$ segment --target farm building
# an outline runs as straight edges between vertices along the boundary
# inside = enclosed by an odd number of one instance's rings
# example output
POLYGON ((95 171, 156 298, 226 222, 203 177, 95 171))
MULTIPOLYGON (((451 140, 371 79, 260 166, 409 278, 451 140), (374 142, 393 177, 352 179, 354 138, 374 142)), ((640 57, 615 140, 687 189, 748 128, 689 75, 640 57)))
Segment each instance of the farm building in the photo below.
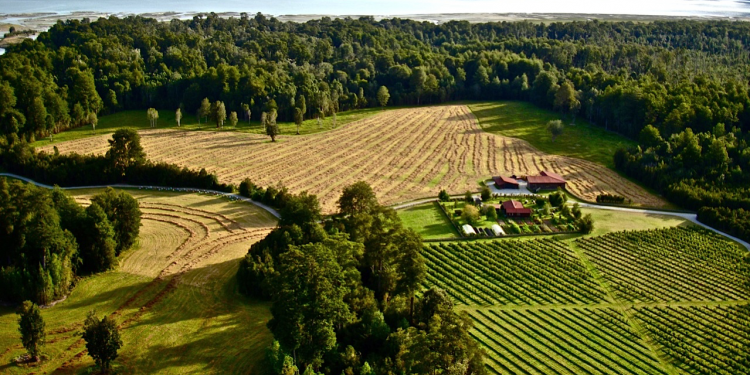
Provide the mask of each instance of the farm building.
POLYGON ((501 236, 505 235, 505 233, 503 229, 498 224, 494 224, 491 228, 495 236, 501 236))
POLYGON ((535 191, 542 190, 554 190, 558 188, 565 188, 566 184, 565 179, 561 176, 552 172, 542 171, 539 176, 527 176, 528 186, 529 190, 535 191))
POLYGON ((511 217, 530 217, 532 213, 532 209, 524 207, 522 203, 514 200, 510 200, 502 203, 501 208, 501 212, 505 214, 506 216, 511 217))
POLYGON ((499 189, 519 189, 519 184, 517 180, 516 179, 502 176, 496 176, 498 177, 493 177, 493 179, 495 186, 499 189))

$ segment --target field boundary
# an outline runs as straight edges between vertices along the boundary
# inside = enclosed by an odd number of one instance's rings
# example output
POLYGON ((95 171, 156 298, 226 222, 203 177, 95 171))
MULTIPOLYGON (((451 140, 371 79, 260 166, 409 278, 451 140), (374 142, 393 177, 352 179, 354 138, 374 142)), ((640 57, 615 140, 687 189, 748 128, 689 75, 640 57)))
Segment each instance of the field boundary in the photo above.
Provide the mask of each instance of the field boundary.
MULTIPOLYGON (((144 185, 116 184, 110 184, 106 185, 81 186, 71 187, 59 187, 62 189, 67 190, 88 189, 105 188, 109 187, 118 188, 146 190, 153 190, 169 192, 178 192, 197 193, 210 194, 218 196, 223 196, 235 200, 239 200, 250 203, 268 212, 278 219, 281 218, 278 211, 264 204, 238 194, 222 192, 220 191, 204 189, 179 187, 171 187, 144 185)), ((53 190, 54 186, 43 184, 22 176, 10 173, 0 173, 0 177, 5 177, 17 179, 41 187, 53 190)))

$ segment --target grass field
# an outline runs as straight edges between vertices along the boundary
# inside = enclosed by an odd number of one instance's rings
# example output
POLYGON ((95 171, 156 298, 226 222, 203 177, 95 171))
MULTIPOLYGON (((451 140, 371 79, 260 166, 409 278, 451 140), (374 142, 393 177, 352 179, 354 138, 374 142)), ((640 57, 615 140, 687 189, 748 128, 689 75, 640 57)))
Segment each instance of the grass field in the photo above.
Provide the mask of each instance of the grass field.
POLYGON ((472 103, 468 106, 477 118, 482 129, 488 132, 508 137, 518 138, 526 141, 539 150, 546 153, 572 157, 597 163, 614 169, 613 155, 616 150, 622 147, 634 146, 636 143, 622 136, 591 125, 584 119, 580 118, 576 119, 575 125, 570 125, 570 118, 549 110, 542 109, 530 103, 518 101, 472 103), (564 132, 553 141, 545 126, 550 120, 562 120, 566 125, 564 132))
MULTIPOLYGON (((100 117, 95 130, 89 125, 68 130, 55 135, 51 138, 38 140, 31 146, 38 147, 56 144, 62 142, 91 137, 92 136, 113 133, 117 130, 126 128, 143 129, 150 129, 150 123, 146 116, 146 110, 130 110, 100 117)), ((235 132, 266 135, 260 121, 253 121, 249 123, 241 119, 235 127, 229 126, 228 121, 222 129, 217 129, 215 124, 203 118, 199 124, 195 115, 183 113, 180 127, 176 127, 175 112, 171 110, 160 110, 157 125, 157 129, 170 129, 235 132)), ((347 124, 382 112, 382 108, 369 108, 344 112, 337 114, 336 124, 337 128, 347 124)), ((330 116, 321 121, 320 127, 315 119, 306 119, 299 128, 300 135, 312 134, 332 130, 333 120, 330 116)), ((293 122, 278 122, 282 134, 296 134, 297 128, 293 122)), ((238 113, 238 117, 242 119, 242 115, 238 113)))
MULTIPOLYGON (((583 214, 591 214, 595 224, 591 236, 597 236, 612 232, 630 230, 646 230, 689 225, 689 221, 678 217, 663 215, 647 214, 641 213, 590 208, 582 208, 583 214)), ((434 202, 397 211, 405 226, 410 228, 422 235, 424 239, 438 239, 454 237, 458 235, 434 202)), ((552 236, 558 239, 572 239, 581 237, 581 234, 563 234, 552 236)))
POLYGON ((450 223, 436 203, 430 203, 403 210, 399 210, 398 214, 405 226, 411 228, 421 235, 423 239, 434 239, 457 238, 459 236, 452 224, 450 223))
MULTIPOLYGON (((84 344, 80 338, 81 325, 88 311, 95 308, 100 316, 107 314, 113 316, 118 323, 124 344, 114 365, 119 373, 158 373, 163 374, 208 373, 257 373, 272 335, 264 326, 270 318, 269 304, 250 300, 238 294, 234 277, 239 260, 246 252, 251 243, 263 237, 277 223, 270 214, 250 204, 205 195, 164 193, 127 190, 137 198, 143 212, 142 227, 137 246, 121 255, 116 270, 83 278, 67 299, 43 311, 48 331, 48 343, 42 351, 46 359, 40 366, 29 367, 12 363, 13 359, 24 353, 17 331, 16 316, 11 308, 0 308, 0 374, 39 373, 89 373, 93 362, 86 354, 84 344)), ((90 195, 99 191, 75 191, 77 201, 85 205, 90 195)))
POLYGON ((426 243, 424 250, 428 272, 425 287, 435 285, 446 289, 458 305, 475 322, 471 334, 487 349, 486 367, 492 374, 745 374, 750 366, 746 352, 750 344, 750 278, 740 265, 745 249, 722 237, 698 227, 646 217, 636 226, 674 226, 663 229, 618 232, 562 241, 552 239, 426 243))
MULTIPOLYGON (((665 202, 604 166, 584 160, 542 153, 522 140, 485 133, 477 125, 476 119, 465 105, 445 105, 439 106, 392 110, 368 117, 331 131, 305 136, 281 136, 275 144, 264 136, 231 132, 193 132, 164 129, 141 131, 142 143, 149 159, 195 168, 204 168, 217 174, 222 182, 238 183, 248 177, 261 186, 282 184, 294 192, 308 191, 319 196, 324 212, 332 212, 343 187, 361 179, 370 183, 381 202, 388 205, 436 195, 442 188, 454 195, 477 189, 476 182, 498 174, 535 174, 542 170, 550 170, 568 178, 568 190, 582 199, 593 201, 597 195, 606 192, 626 196, 637 204, 661 207, 665 202)), ((104 153, 108 147, 106 135, 57 144, 60 152, 104 153)), ((52 151, 47 145, 43 150, 52 151)))

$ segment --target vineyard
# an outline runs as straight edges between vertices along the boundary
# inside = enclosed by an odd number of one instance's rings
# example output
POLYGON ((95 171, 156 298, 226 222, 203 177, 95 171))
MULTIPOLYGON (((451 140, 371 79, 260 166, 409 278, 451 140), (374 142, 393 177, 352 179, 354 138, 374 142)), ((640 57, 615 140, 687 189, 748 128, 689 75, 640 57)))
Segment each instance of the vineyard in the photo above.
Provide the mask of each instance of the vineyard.
MULTIPOLYGON (((43 312, 48 332, 44 355, 48 358, 39 366, 32 369, 14 366, 7 369, 0 369, 0 373, 76 373, 93 365, 80 334, 80 329, 88 311, 96 307, 98 315, 107 314, 114 318, 120 328, 124 344, 117 361, 120 373, 233 373, 255 368, 263 357, 265 348, 271 340, 271 334, 264 327, 270 315, 266 305, 251 303, 237 296, 232 283, 239 259, 245 254, 250 244, 264 237, 277 222, 270 214, 250 204, 204 195, 133 191, 142 212, 142 224, 138 246, 120 255, 120 265, 116 270, 83 278, 67 299, 43 312), (239 348, 230 344, 241 339, 253 344, 239 348)), ((2 307, 0 311, 0 347, 7 347, 0 355, 0 362, 6 364, 25 351, 18 340, 16 317, 10 309, 2 307)), ((75 201, 88 206, 90 196, 100 191, 76 191, 75 201)))
POLYGON ((601 302, 606 298, 603 291, 572 252, 564 243, 555 240, 541 239, 526 241, 504 241, 461 243, 442 243, 426 245, 423 253, 430 271, 427 278, 428 283, 445 289, 460 303, 470 305, 488 305, 573 304, 581 304, 601 302))
POLYGON ((745 249, 709 231, 696 227, 680 226, 666 229, 617 232, 569 241, 546 239, 428 243, 423 251, 428 269, 425 287, 436 286, 446 289, 460 309, 466 312, 474 324, 472 335, 487 351, 486 368, 494 374, 747 374, 750 369, 750 279, 744 258, 745 249))
MULTIPOLYGON (((474 116, 466 106, 444 106, 394 110, 369 117, 327 132, 303 136, 282 136, 273 144, 265 136, 232 132, 188 131, 165 129, 141 131, 142 143, 149 158, 193 168, 204 168, 217 174, 222 182, 238 183, 247 176, 261 186, 281 184, 294 192, 307 191, 318 195, 325 212, 335 211, 335 202, 344 186, 360 180, 370 183, 382 203, 389 204, 432 196, 442 189, 454 194, 477 189, 476 182, 498 174, 535 174, 542 170, 548 170, 565 176, 568 181, 568 189, 577 196, 593 202, 599 194, 615 194, 624 196, 635 203, 650 206, 662 206, 665 202, 604 166, 575 158, 544 154, 522 140, 494 135, 481 131, 474 116)), ((103 154, 108 148, 106 135, 56 144, 61 153, 73 152, 103 154)), ((40 149, 52 152, 51 145, 40 149)))
POLYGON ((648 231, 611 233, 603 236, 577 240, 576 244, 584 251, 586 255, 603 273, 620 299, 628 301, 676 301, 699 300, 734 300, 750 298, 750 293, 746 286, 750 279, 747 269, 743 269, 742 258, 746 251, 709 230, 678 227, 673 229, 663 229, 648 231))

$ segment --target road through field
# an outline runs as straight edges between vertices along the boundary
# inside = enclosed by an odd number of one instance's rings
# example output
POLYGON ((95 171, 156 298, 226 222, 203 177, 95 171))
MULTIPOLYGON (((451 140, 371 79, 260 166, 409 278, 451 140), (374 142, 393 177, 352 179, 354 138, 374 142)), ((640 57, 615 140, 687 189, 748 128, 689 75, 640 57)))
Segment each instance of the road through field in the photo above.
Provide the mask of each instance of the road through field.
MULTIPOLYGON (((306 136, 280 136, 274 144, 265 136, 233 132, 185 131, 170 129, 140 130, 141 140, 148 159, 216 173, 221 182, 238 183, 247 177, 260 186, 281 185, 296 193, 304 191, 317 195, 326 214, 336 211, 336 202, 344 186, 360 180, 370 183, 382 204, 388 205, 433 196, 443 188, 453 195, 477 190, 479 182, 497 174, 518 175, 536 174, 545 169, 563 175, 568 181, 568 191, 585 200, 593 202, 598 194, 607 193, 622 195, 643 206, 662 207, 665 202, 604 166, 584 160, 543 153, 522 140, 487 133, 480 128, 473 113, 464 104, 392 110, 351 123, 344 127, 306 136)), ((107 135, 59 143, 55 145, 61 153, 105 154, 108 146, 107 135)), ((51 152, 53 147, 45 146, 40 151, 51 152)))

